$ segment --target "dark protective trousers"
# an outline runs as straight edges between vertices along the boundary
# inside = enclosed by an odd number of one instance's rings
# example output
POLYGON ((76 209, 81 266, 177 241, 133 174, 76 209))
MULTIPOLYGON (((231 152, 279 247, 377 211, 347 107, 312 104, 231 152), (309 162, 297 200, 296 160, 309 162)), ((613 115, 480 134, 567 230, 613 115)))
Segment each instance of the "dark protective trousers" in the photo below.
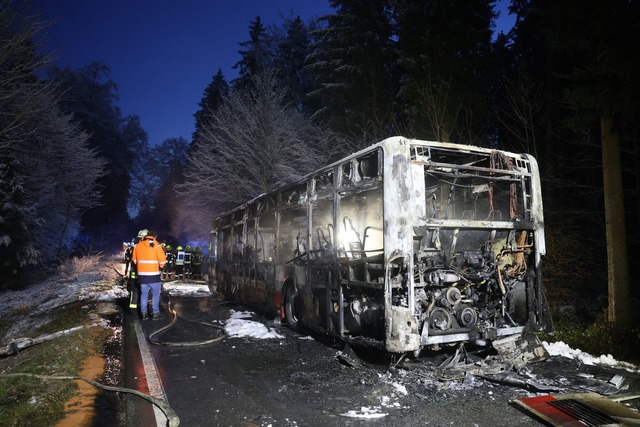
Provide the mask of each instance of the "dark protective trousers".
POLYGON ((129 309, 134 310, 138 308, 139 294, 139 285, 136 278, 132 278, 130 277, 127 281, 128 288, 129 294, 129 309))

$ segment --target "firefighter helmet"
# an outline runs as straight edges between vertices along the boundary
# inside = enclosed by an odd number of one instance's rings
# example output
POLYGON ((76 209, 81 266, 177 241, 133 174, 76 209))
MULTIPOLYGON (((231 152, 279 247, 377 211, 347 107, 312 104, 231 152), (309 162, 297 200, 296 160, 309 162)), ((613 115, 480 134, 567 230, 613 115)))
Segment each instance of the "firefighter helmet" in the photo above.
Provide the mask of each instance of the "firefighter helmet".
POLYGON ((182 251, 183 250, 182 246, 178 246, 177 249, 178 251, 182 251))
POLYGON ((147 229, 143 229, 138 232, 138 238, 143 238, 147 236, 148 232, 148 230, 147 229))

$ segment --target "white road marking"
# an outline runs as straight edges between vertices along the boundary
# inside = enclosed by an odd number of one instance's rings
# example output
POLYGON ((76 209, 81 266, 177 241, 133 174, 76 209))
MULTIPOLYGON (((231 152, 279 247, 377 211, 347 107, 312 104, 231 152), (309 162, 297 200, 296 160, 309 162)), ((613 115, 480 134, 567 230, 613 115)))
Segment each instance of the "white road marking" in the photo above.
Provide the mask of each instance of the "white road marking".
MULTIPOLYGON (((145 336, 138 319, 134 319, 134 326, 143 364, 144 369, 149 391, 152 396, 163 400, 168 403, 168 401, 163 387, 160 378, 158 371, 152 356, 145 336)), ((156 425, 167 425, 167 418, 163 412, 155 405, 153 407, 156 420, 156 425)))

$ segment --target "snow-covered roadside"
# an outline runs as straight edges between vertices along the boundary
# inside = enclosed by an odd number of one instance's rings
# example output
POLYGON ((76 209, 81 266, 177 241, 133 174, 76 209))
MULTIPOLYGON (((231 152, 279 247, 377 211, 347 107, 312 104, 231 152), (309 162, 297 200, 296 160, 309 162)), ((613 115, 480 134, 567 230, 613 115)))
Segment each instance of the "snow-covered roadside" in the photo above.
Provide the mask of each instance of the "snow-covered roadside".
POLYGON ((94 299, 98 301, 112 301, 120 297, 126 297, 127 293, 126 289, 116 283, 118 277, 113 269, 105 268, 95 272, 82 274, 65 279, 54 277, 42 282, 28 286, 27 288, 15 291, 6 291, 0 292, 0 313, 5 314, 11 312, 25 309, 28 314, 38 314, 69 303, 89 299, 94 299))
POLYGON ((56 308, 75 302, 89 300, 100 302, 109 302, 128 295, 126 289, 118 283, 118 275, 111 266, 100 266, 97 271, 72 275, 63 279, 56 276, 42 282, 31 285, 21 290, 0 292, 0 312, 2 317, 11 319, 11 326, 0 339, 4 343, 16 338, 21 338, 24 333, 42 321, 46 321, 43 315, 56 308))

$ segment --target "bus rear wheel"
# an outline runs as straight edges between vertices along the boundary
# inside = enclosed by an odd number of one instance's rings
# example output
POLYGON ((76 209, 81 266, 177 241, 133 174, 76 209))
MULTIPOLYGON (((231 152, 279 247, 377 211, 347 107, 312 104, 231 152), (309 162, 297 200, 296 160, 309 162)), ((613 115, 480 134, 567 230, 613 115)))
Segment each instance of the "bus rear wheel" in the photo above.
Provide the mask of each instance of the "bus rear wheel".
POLYGON ((287 325, 289 328, 297 332, 302 332, 302 326, 299 321, 298 315, 298 311, 296 307, 296 303, 297 293, 294 286, 290 285, 291 286, 287 286, 285 293, 285 314, 287 325))

